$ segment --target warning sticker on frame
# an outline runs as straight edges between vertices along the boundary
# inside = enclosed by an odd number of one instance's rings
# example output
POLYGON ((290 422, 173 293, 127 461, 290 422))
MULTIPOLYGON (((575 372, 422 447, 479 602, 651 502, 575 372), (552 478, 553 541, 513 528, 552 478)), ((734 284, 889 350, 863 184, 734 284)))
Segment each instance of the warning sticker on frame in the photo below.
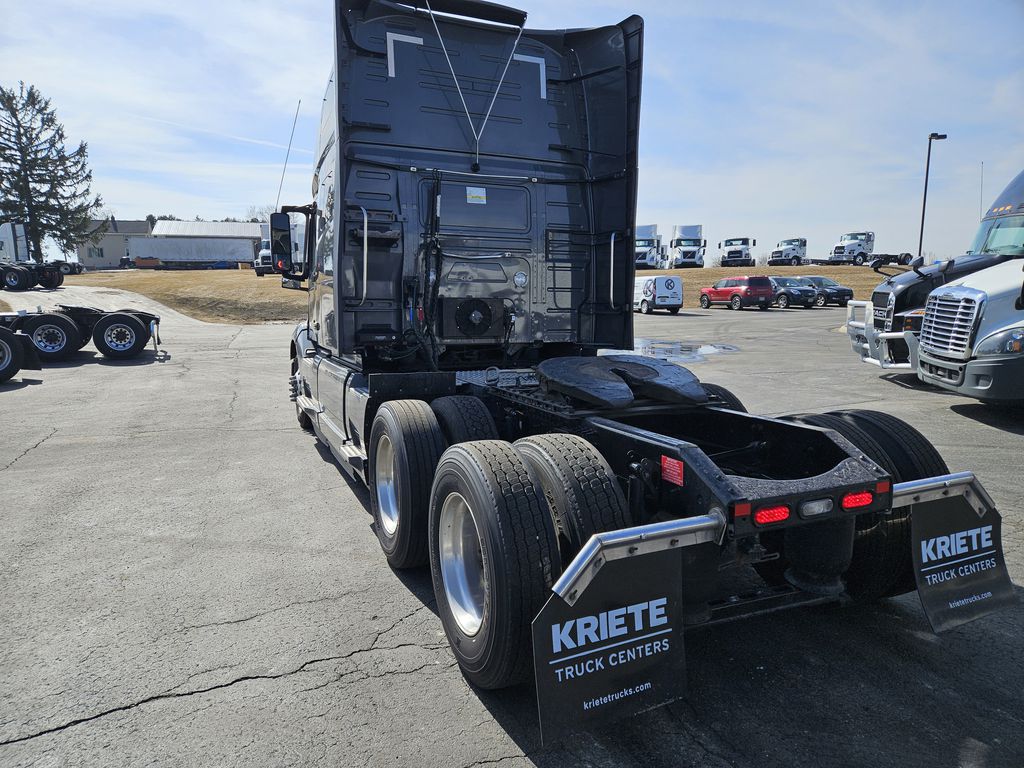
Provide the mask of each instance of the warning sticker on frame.
POLYGON ((466 200, 467 204, 476 204, 487 205, 487 192, 486 188, 478 187, 470 187, 466 186, 466 200))

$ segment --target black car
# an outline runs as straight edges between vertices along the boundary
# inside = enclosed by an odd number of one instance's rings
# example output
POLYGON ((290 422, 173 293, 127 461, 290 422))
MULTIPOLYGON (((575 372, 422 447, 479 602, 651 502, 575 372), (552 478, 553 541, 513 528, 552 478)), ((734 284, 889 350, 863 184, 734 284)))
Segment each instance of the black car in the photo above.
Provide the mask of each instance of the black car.
POLYGON ((814 306, 818 295, 818 289, 797 278, 782 276, 771 276, 771 280, 774 293, 773 303, 782 309, 797 305, 807 308, 814 306))
POLYGON ((823 307, 829 304, 837 304, 842 307, 847 306, 848 302, 853 299, 853 289, 843 286, 829 278, 821 276, 802 276, 796 279, 806 285, 814 287, 817 291, 815 306, 823 307))

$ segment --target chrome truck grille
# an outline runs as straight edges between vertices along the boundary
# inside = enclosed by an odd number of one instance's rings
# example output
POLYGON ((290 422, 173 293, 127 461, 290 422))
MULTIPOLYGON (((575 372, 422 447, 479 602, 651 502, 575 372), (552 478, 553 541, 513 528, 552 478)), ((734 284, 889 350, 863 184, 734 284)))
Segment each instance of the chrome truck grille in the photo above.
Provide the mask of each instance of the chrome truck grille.
POLYGON ((937 356, 956 359, 968 359, 971 355, 971 343, 974 326, 983 294, 969 289, 954 289, 931 294, 928 298, 922 323, 920 342, 923 349, 937 356))
POLYGON ((833 252, 834 255, 843 255, 845 252, 845 246, 835 246, 833 252))

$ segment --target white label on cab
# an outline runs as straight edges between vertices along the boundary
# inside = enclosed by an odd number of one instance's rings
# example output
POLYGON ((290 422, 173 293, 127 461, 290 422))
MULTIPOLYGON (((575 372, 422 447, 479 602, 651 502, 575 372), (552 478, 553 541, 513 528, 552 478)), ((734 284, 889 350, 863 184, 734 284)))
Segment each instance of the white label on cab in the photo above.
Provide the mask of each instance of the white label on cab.
POLYGON ((476 187, 470 187, 466 186, 466 200, 467 204, 487 204, 486 192, 487 192, 486 188, 476 187))

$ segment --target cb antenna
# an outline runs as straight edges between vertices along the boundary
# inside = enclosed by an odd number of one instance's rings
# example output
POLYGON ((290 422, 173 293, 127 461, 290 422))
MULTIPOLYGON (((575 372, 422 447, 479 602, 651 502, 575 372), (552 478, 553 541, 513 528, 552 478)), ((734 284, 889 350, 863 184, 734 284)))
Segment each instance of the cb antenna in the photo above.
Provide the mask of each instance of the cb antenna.
POLYGON ((301 105, 301 99, 299 99, 297 105, 294 118, 285 158, 280 182, 275 203, 275 209, 280 208, 280 197, 286 172, 296 125, 301 105))

